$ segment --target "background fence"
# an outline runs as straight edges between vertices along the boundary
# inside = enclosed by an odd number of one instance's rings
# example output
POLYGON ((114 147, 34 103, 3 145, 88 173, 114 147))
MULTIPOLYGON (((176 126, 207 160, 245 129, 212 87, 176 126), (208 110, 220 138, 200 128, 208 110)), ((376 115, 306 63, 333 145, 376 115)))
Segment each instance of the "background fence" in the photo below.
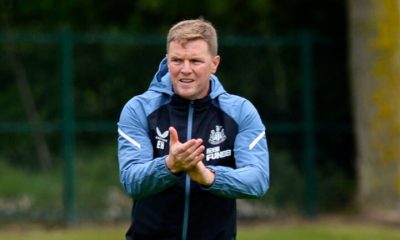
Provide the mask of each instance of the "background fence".
MULTIPOLYGON (((53 33, 9 32, 0 34, 0 77, 0 107, 3 111, 0 115, 0 160, 4 174, 0 179, 0 216, 4 219, 26 218, 33 219, 63 220, 68 224, 87 218, 120 218, 129 215, 129 203, 119 187, 116 151, 117 138, 116 127, 120 110, 129 98, 144 91, 149 84, 165 51, 165 38, 158 36, 139 36, 121 33, 75 33, 66 28, 53 33), (37 150, 44 144, 51 156, 47 159, 37 150)), ((338 43, 320 39, 305 31, 288 37, 236 36, 220 36, 220 53, 222 61, 217 74, 228 91, 244 96, 255 104, 266 125, 271 157, 271 191, 260 201, 269 208, 299 212, 313 217, 319 211, 339 209, 351 200, 354 184, 353 149, 347 80, 344 68, 334 69, 331 63, 343 58, 342 52, 336 52, 338 43)))

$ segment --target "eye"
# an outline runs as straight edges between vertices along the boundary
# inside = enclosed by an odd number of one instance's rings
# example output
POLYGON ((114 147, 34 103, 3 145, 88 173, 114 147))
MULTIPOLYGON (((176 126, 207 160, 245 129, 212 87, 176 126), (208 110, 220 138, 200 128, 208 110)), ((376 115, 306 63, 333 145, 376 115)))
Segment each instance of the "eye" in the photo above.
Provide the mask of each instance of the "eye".
POLYGON ((173 58, 172 60, 171 58, 171 63, 177 65, 181 64, 182 62, 182 60, 181 59, 173 58))
POLYGON ((191 60, 191 63, 194 65, 198 65, 202 63, 202 61, 198 59, 195 59, 191 60))

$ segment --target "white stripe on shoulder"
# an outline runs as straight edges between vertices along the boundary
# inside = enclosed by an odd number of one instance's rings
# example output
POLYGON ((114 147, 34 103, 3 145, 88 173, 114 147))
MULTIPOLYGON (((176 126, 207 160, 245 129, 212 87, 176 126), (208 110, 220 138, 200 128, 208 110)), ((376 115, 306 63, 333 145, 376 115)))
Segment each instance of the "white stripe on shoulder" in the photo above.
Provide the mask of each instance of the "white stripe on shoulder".
POLYGON ((262 132, 262 133, 255 138, 249 146, 249 150, 252 150, 255 146, 265 135, 265 131, 262 132))
POLYGON ((141 147, 141 145, 136 141, 125 133, 119 128, 118 129, 118 133, 124 138, 135 146, 140 149, 141 147))

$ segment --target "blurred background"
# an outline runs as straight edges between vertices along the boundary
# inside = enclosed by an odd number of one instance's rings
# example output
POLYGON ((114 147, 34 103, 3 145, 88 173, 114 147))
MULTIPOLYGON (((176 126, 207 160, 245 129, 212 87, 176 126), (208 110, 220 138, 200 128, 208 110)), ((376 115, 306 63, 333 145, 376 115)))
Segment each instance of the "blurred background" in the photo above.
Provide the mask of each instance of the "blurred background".
POLYGON ((162 1, 157 0, 115 1, 54 1, 50 0, 32 1, 2 0, 0 6, 0 222, 35 222, 72 225, 80 222, 91 221, 110 222, 129 222, 131 202, 120 187, 118 173, 116 124, 123 105, 132 97, 146 90, 165 53, 167 31, 176 22, 185 19, 202 17, 214 23, 219 35, 219 50, 222 60, 217 74, 228 91, 249 98, 257 108, 266 126, 270 153, 271 188, 265 197, 256 201, 239 201, 239 220, 268 220, 289 216, 309 218, 332 214, 372 216, 398 221, 400 214, 400 166, 399 162, 400 124, 399 120, 400 52, 399 1, 327 0, 323 1, 301 0, 162 1))

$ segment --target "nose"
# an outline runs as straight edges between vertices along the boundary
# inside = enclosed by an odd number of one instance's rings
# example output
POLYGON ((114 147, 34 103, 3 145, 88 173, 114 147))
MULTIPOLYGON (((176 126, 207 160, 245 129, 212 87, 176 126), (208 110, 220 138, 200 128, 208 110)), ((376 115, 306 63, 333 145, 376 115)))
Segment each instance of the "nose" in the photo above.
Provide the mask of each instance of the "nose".
POLYGON ((191 65, 189 61, 184 61, 182 66, 181 71, 183 74, 190 74, 192 71, 191 65))

